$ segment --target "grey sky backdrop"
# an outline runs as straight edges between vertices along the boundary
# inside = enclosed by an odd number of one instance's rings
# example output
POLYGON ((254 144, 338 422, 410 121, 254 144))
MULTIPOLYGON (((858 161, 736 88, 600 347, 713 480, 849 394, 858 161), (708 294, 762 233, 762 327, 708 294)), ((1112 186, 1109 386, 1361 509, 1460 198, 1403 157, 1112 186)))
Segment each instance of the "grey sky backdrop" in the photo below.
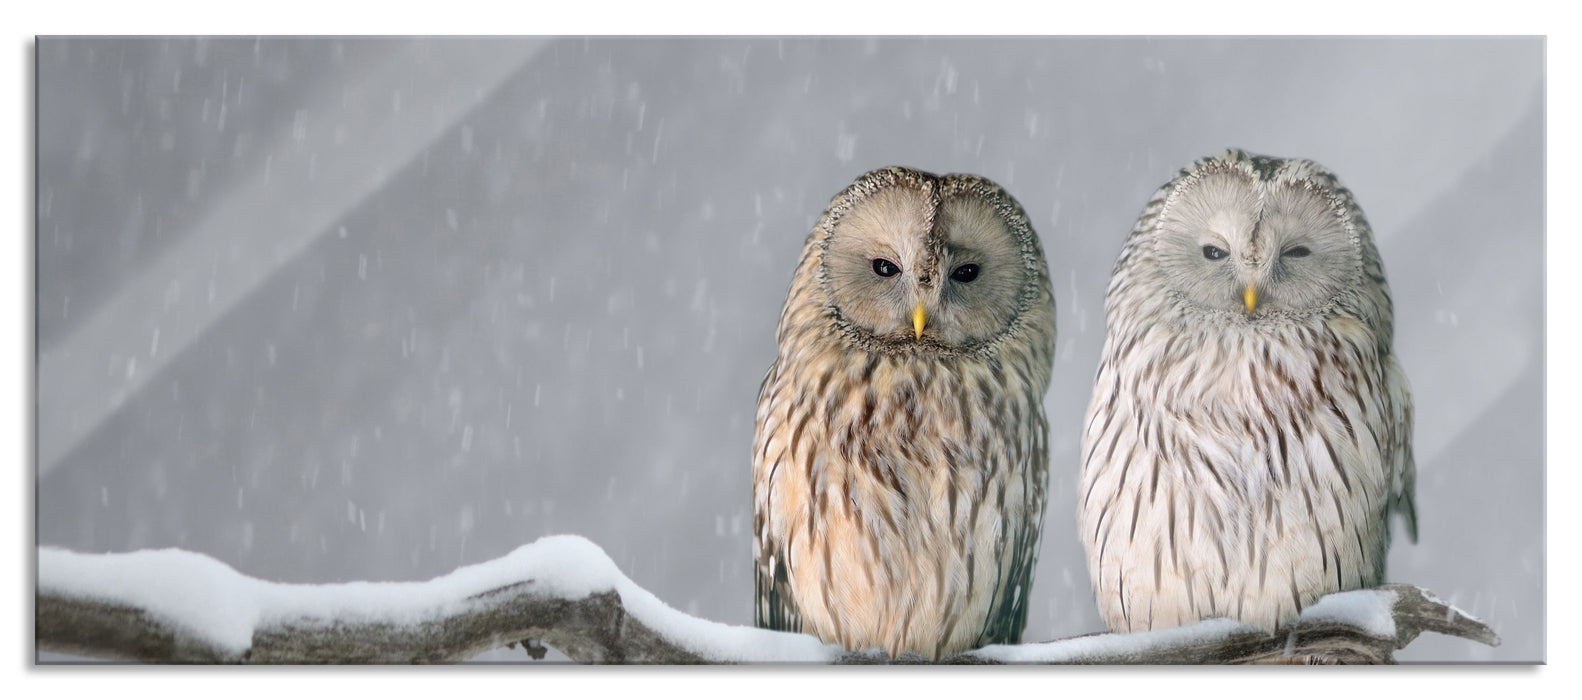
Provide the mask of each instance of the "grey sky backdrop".
POLYGON ((1396 304, 1396 347, 1415 394, 1420 542, 1396 536, 1388 577, 1424 586, 1491 623, 1505 639, 1498 649, 1427 635, 1399 655, 1403 661, 1539 661, 1544 660, 1544 42, 1539 38, 486 39, 38 39, 37 46, 38 543, 94 552, 177 547, 209 554, 254 577, 293 582, 424 579, 495 557, 549 533, 577 533, 598 542, 635 581, 679 609, 726 623, 751 624, 750 449, 756 389, 773 355, 773 329, 804 237, 830 198, 863 171, 891 164, 979 173, 1004 185, 1026 207, 1051 263, 1060 330, 1049 410, 1051 493, 1025 641, 1100 631, 1074 524, 1080 425, 1103 337, 1102 295, 1119 246, 1151 192, 1189 162, 1229 146, 1323 162, 1353 190, 1373 224, 1396 304))

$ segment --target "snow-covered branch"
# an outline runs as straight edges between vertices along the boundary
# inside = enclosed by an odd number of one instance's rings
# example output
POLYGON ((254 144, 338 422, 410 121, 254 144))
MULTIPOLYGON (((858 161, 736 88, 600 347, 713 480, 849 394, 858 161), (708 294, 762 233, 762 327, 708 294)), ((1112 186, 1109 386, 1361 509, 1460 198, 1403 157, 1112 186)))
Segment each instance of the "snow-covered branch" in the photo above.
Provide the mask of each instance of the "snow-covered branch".
MULTIPOLYGON (((881 652, 851 653, 808 636, 705 621, 674 610, 628 579, 596 544, 575 536, 546 537, 493 561, 466 567, 430 581, 410 583, 282 584, 247 577, 208 556, 177 550, 91 555, 50 548, 39 549, 35 639, 39 649, 104 658, 165 663, 449 663, 518 641, 541 641, 581 663, 890 663, 881 652)), ((1223 619, 1155 632, 1094 635, 1052 642, 988 647, 945 659, 946 663, 1249 663, 1311 659, 1334 662, 1387 663, 1422 631, 1433 631, 1495 645, 1499 638, 1485 625, 1415 586, 1395 584, 1377 589, 1336 594, 1307 609, 1295 630, 1274 637, 1223 619)))

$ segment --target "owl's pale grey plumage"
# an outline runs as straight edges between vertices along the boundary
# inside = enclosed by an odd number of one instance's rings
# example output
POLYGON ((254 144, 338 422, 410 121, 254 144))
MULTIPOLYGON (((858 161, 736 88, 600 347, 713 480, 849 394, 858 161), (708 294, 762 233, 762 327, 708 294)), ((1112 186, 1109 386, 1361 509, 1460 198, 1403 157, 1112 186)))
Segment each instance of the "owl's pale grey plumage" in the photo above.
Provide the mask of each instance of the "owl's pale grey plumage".
POLYGON ((1046 489, 1047 439, 1042 399, 1049 382, 1055 335, 1054 304, 1040 243, 1018 203, 994 183, 972 175, 936 175, 895 167, 869 172, 836 196, 807 239, 778 327, 778 354, 760 389, 753 457, 757 625, 773 629, 805 632, 850 649, 880 648, 894 655, 911 652, 935 658, 989 643, 1018 642, 1026 620, 1026 602, 1037 552, 1046 489))
POLYGON ((1107 336, 1086 421, 1078 521, 1102 618, 1113 631, 1172 627, 1211 617, 1229 617, 1273 631, 1294 621, 1301 609, 1328 593, 1382 584, 1393 510, 1402 513, 1413 541, 1416 537, 1411 398, 1392 349, 1392 302, 1368 223, 1347 189, 1326 169, 1308 160, 1271 158, 1232 150, 1198 161, 1156 192, 1123 246, 1106 296, 1107 336))

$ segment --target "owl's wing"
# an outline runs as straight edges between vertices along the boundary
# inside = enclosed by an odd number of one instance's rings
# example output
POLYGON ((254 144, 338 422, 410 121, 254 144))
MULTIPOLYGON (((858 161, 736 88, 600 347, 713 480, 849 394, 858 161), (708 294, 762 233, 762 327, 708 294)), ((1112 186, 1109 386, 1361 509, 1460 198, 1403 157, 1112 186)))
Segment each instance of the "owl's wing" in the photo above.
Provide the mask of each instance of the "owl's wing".
POLYGON ((789 582, 782 552, 772 544, 761 550, 755 566, 756 571, 755 580, 756 602, 754 616, 755 626, 767 629, 792 632, 802 632, 801 616, 790 594, 789 582))
POLYGON ((754 450, 754 496, 755 590, 754 625, 760 628, 793 632, 802 632, 801 616, 791 595, 785 553, 770 521, 771 513, 769 499, 776 465, 764 462, 770 458, 766 449, 775 425, 783 423, 784 416, 775 415, 768 393, 773 390, 772 380, 777 374, 778 362, 771 365, 760 387, 754 450))
POLYGON ((991 644, 1019 644, 1027 621, 1027 600, 1037 559, 1047 482, 1047 419, 1039 412, 1034 415, 1034 425, 1028 436, 1027 462, 1021 472, 1026 476, 1024 485, 1032 494, 1030 509, 1007 528, 1011 556, 1004 571, 1003 585, 996 591, 984 629, 975 646, 980 647, 991 644))
POLYGON ((1385 400, 1390 428, 1388 450, 1385 463, 1390 477, 1390 510, 1400 513, 1404 518, 1412 543, 1417 542, 1417 516, 1415 508, 1415 462, 1412 449, 1413 409, 1410 391, 1405 375, 1391 353, 1383 358, 1385 400))

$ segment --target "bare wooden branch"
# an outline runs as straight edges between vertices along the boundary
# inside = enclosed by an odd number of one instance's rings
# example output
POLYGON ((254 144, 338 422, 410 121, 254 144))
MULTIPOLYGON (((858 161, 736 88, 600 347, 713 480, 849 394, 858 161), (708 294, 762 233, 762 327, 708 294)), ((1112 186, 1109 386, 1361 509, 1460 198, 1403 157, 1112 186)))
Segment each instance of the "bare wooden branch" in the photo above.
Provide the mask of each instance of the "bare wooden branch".
MULTIPOLYGON (((806 636, 729 626, 688 617, 658 603, 608 563, 608 572, 593 572, 609 585, 569 596, 561 592, 566 586, 532 576, 436 603, 426 599, 412 610, 373 611, 328 605, 241 606, 245 620, 221 609, 183 617, 118 593, 120 556, 41 553, 34 636, 39 649, 107 659, 161 663, 332 664, 406 664, 459 662, 495 648, 522 641, 525 657, 543 658, 543 645, 553 646, 578 663, 692 664, 767 661, 854 664, 929 662, 915 655, 893 660, 880 652, 844 652, 806 636), (65 580, 67 568, 55 564, 58 555, 95 565, 70 569, 71 576, 105 580, 65 580), (235 628, 251 631, 250 641, 229 640, 207 628, 235 628)), ((1499 639, 1490 628, 1415 586, 1394 583, 1376 590, 1378 604, 1390 606, 1375 617, 1394 620, 1388 631, 1362 629, 1342 618, 1306 617, 1291 631, 1271 635, 1219 619, 1191 627, 1126 635, 1093 635, 1037 644, 989 647, 941 660, 951 664, 1043 663, 1121 664, 1393 663, 1393 654, 1427 630, 1497 646, 1499 639)), ((235 587, 234 596, 290 602, 304 592, 336 588, 277 584, 250 579, 201 555, 177 552, 208 567, 213 587, 235 587)), ((403 586, 404 590, 453 590, 432 585, 443 578, 423 584, 358 584, 363 589, 332 591, 331 602, 403 586)), ((567 561, 541 557, 535 570, 552 579, 556 567, 591 567, 586 557, 567 561)), ((600 555, 595 545, 578 540, 600 555)))

